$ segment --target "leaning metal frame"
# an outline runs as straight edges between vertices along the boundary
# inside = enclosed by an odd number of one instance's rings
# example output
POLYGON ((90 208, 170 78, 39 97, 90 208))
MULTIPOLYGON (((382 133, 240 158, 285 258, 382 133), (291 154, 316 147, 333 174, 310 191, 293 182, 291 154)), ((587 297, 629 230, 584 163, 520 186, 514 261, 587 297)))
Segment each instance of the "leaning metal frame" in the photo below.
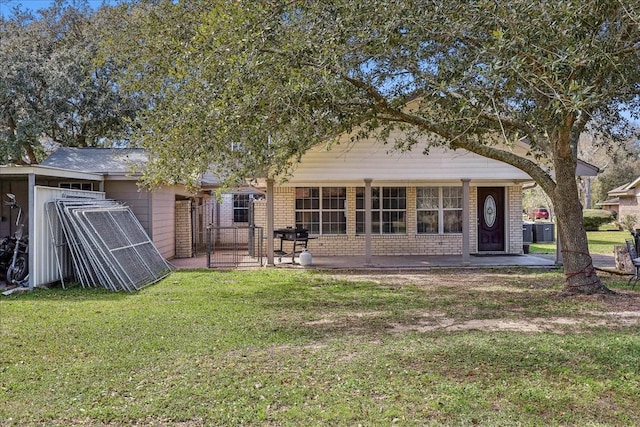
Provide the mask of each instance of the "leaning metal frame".
MULTIPOLYGON (((110 200, 64 199, 59 199, 47 206, 47 215, 57 215, 56 219, 50 219, 50 224, 60 224, 63 233, 56 231, 55 235, 64 235, 64 240, 56 243, 56 250, 66 247, 70 251, 73 265, 77 278, 83 287, 95 287, 102 286, 113 291, 125 290, 130 292, 135 291, 160 280, 170 273, 171 267, 158 251, 131 210, 120 203, 110 200)), ((59 271, 63 270, 59 264, 59 271)))
MULTIPOLYGON (((91 259, 86 253, 86 242, 75 223, 74 218, 68 211, 74 207, 91 206, 113 206, 118 204, 111 200, 96 200, 90 201, 86 199, 65 199, 49 202, 47 209, 47 213, 52 216, 54 211, 57 216, 57 221, 61 225, 64 240, 58 244, 58 250, 62 250, 66 247, 71 254, 73 267, 76 277, 84 288, 100 286, 100 278, 98 274, 92 266, 91 259)), ((53 219, 51 223, 57 222, 53 219)))

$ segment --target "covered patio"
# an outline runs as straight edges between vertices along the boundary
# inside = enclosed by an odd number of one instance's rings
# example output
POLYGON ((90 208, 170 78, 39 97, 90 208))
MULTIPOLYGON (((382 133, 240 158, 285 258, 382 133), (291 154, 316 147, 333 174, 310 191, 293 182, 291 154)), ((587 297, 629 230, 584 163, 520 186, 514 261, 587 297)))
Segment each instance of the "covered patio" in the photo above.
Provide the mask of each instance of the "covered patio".
MULTIPOLYGON (((531 267, 552 268, 557 266, 555 254, 525 254, 517 255, 470 256, 469 265, 462 266, 461 255, 439 255, 427 256, 423 255, 405 256, 372 256, 370 263, 366 262, 365 256, 349 256, 331 257, 313 256, 312 266, 303 267, 298 264, 299 258, 295 258, 296 264, 292 264, 289 257, 283 258, 281 263, 276 257, 275 267, 282 268, 300 268, 354 270, 373 269, 400 270, 427 270, 433 268, 486 268, 509 267, 531 267)), ((207 260, 205 255, 199 257, 175 259, 170 261, 177 269, 207 269, 207 260)), ((595 266, 599 268, 614 268, 615 264, 613 255, 593 254, 592 258, 595 266)))

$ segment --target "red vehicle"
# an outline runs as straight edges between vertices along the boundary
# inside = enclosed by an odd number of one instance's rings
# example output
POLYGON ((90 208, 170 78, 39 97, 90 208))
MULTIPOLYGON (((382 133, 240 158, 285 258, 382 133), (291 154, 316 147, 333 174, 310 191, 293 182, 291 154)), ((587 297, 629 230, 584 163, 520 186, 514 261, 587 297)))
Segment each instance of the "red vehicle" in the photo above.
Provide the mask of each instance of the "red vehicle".
POLYGON ((533 212, 533 219, 537 220, 540 219, 549 219, 550 216, 549 211, 545 208, 535 208, 533 212))

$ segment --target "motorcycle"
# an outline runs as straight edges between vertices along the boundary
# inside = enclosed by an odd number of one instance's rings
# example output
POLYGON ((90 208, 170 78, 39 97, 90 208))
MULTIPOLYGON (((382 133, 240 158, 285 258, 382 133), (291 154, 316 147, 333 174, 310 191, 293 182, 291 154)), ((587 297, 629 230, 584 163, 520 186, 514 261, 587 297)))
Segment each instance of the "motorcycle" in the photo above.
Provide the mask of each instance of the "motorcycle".
POLYGON ((15 238, 12 236, 7 236, 0 239, 0 277, 3 278, 6 276, 6 272, 8 268, 12 261, 15 245, 15 238))
POLYGON ((6 272, 6 281, 7 285, 24 285, 28 277, 28 251, 29 247, 28 240, 28 236, 24 234, 24 225, 22 213, 22 208, 17 204, 15 195, 10 193, 6 193, 10 201, 5 203, 12 209, 18 209, 18 214, 16 220, 16 230, 13 237, 13 251, 10 263, 8 264, 6 272))

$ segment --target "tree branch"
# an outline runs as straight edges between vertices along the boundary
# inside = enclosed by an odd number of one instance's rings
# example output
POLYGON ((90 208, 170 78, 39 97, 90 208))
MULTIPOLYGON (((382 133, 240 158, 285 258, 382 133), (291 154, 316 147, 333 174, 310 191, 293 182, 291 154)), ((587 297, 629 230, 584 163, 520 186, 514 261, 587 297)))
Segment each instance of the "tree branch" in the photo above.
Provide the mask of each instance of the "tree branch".
POLYGON ((479 155, 506 163, 519 169, 525 172, 546 191, 554 191, 556 184, 547 171, 546 171, 534 161, 511 152, 493 147, 481 142, 471 140, 470 138, 460 138, 451 144, 451 148, 461 148, 479 155))
MULTIPOLYGON (((418 116, 412 115, 391 107, 384 96, 372 86, 361 81, 344 75, 343 78, 358 88, 365 91, 372 97, 379 112, 378 117, 383 120, 400 122, 414 125, 426 131, 434 133, 448 141, 451 148, 461 148, 479 155, 504 162, 522 170, 531 176, 543 189, 551 191, 555 188, 555 183, 548 173, 533 161, 508 151, 489 146, 479 142, 474 142, 465 134, 456 135, 444 127, 437 125, 418 116)), ((527 134, 531 133, 535 134, 532 129, 520 122, 483 112, 482 117, 495 121, 502 119, 510 126, 518 129, 527 128, 527 134)))

